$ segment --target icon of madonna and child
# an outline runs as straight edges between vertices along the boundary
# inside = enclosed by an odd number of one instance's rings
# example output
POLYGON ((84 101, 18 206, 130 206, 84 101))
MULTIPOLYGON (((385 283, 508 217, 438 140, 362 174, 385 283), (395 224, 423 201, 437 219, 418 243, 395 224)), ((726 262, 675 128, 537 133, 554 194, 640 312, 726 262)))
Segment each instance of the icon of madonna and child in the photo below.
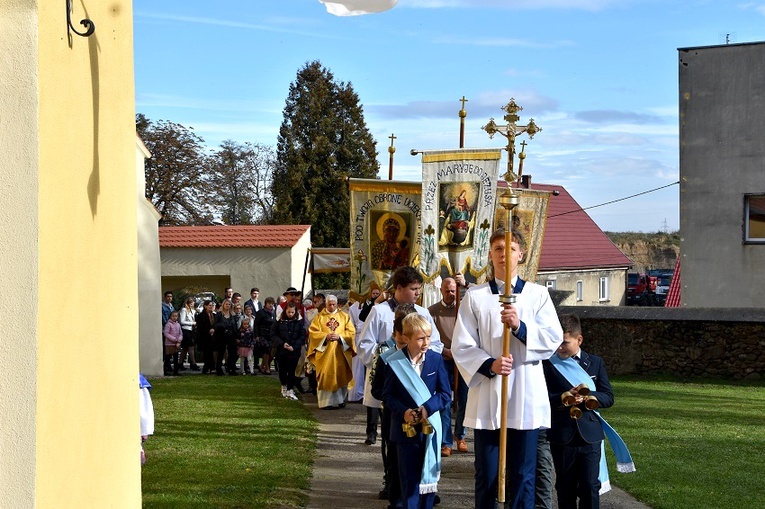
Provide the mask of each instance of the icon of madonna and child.
POLYGON ((455 183, 441 183, 439 191, 439 225, 440 231, 439 246, 444 247, 471 248, 473 243, 476 209, 477 201, 479 197, 479 183, 467 182, 459 182, 455 183))
POLYGON ((408 234, 408 226, 411 220, 410 213, 385 212, 372 215, 372 222, 376 227, 377 240, 373 241, 371 247, 371 264, 373 270, 391 271, 410 264, 410 238, 408 234))

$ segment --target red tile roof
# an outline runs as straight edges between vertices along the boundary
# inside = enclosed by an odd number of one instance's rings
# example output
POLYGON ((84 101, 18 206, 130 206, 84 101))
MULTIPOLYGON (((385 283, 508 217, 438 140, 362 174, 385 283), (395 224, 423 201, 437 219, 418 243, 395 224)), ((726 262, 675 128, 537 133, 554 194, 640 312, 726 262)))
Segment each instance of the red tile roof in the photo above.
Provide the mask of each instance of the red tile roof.
POLYGON ((681 268, 680 257, 677 257, 676 263, 665 303, 665 307, 681 307, 681 268))
POLYGON ((311 227, 307 225, 240 225, 238 226, 189 226, 177 227, 163 226, 159 228, 159 240, 161 248, 243 248, 293 247, 311 227))
MULTIPOLYGON (((572 270, 628 267, 633 265, 632 261, 618 249, 598 226, 562 186, 531 183, 531 189, 551 192, 558 191, 558 196, 551 195, 549 200, 548 215, 540 260, 539 271, 572 270)), ((504 182, 500 182, 500 186, 504 187, 504 182)))

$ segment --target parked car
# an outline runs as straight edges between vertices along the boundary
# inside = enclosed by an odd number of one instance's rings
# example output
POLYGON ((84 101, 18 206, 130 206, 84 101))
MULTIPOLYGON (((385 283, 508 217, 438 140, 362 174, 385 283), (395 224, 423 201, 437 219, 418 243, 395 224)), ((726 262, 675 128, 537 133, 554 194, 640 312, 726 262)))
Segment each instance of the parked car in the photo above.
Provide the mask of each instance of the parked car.
POLYGON ((669 273, 664 273, 657 276, 656 292, 656 296, 658 305, 663 306, 665 304, 671 282, 673 275, 672 271, 669 273))

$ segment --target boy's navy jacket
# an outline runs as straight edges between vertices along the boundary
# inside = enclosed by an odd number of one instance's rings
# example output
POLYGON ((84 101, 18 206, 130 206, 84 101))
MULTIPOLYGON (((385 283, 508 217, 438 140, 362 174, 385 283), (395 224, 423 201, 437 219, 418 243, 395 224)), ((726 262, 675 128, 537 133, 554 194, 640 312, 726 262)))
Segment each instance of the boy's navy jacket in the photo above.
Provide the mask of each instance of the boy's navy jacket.
MULTIPOLYGON (((579 419, 572 419, 569 412, 570 408, 564 406, 561 400, 561 394, 571 389, 573 385, 546 359, 543 363, 544 372, 549 394, 552 413, 551 429, 546 432, 550 442, 560 444, 567 444, 574 438, 577 431, 587 443, 593 443, 605 439, 601 421, 596 414, 580 405, 584 415, 579 419)), ((590 393, 598 398, 599 408, 607 408, 613 405, 614 399, 611 385, 608 378, 603 359, 580 350, 580 365, 588 374, 597 388, 590 393)))
MULTIPOLYGON (((402 428, 405 412, 409 409, 419 407, 405 388, 389 365, 385 365, 383 400, 385 405, 391 412, 391 426, 389 439, 393 442, 401 442, 415 438, 408 438, 402 428)), ((452 396, 448 378, 442 357, 438 352, 426 351, 421 377, 430 392, 431 396, 423 405, 429 416, 436 412, 444 409, 452 396)))

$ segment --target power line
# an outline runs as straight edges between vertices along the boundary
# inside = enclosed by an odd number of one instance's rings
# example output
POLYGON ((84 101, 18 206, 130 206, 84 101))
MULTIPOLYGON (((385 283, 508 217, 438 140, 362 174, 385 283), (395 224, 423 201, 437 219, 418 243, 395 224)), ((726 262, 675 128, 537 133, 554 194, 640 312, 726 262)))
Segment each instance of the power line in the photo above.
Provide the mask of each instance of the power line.
POLYGON ((659 190, 679 184, 679 180, 675 182, 660 187, 645 191, 625 197, 614 200, 596 205, 591 206, 577 209, 553 215, 547 217, 549 218, 556 217, 568 214, 591 209, 615 203, 623 201, 639 196, 650 193, 655 192, 659 190))

